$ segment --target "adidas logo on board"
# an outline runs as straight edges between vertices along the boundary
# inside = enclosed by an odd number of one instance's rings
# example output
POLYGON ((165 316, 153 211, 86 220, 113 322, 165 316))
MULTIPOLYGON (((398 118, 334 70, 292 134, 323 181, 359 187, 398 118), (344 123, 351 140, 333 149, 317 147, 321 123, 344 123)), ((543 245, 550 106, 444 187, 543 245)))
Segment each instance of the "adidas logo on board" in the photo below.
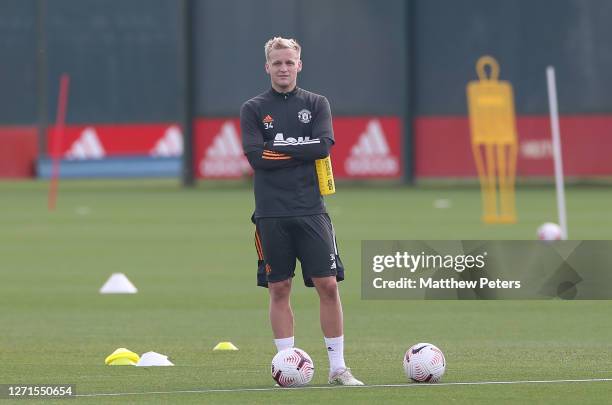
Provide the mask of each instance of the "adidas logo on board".
POLYGON ((180 157, 183 152, 183 136, 179 126, 174 125, 167 128, 162 138, 159 139, 151 150, 150 155, 154 157, 180 157))
POLYGON ((105 157, 105 152, 94 127, 86 127, 77 140, 76 139, 65 154, 66 158, 75 160, 98 159, 105 157))
POLYGON ((215 136, 211 145, 207 148, 204 158, 200 161, 199 168, 202 175, 206 177, 239 177, 251 171, 250 166, 246 158, 243 153, 240 139, 237 131, 233 123, 228 121, 223 124, 219 133, 215 136))
POLYGON ((368 122, 366 129, 359 137, 357 142, 352 148, 349 156, 345 162, 345 170, 350 175, 395 175, 399 173, 399 166, 398 159, 391 154, 382 126, 378 120, 374 119, 368 122))

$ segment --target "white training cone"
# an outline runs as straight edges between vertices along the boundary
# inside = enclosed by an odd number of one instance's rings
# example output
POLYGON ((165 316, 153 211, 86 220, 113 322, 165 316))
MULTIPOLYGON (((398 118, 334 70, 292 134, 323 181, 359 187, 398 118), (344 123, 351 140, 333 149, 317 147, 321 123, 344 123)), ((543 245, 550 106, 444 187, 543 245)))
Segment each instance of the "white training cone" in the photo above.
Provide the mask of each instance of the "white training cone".
POLYGON ((161 354, 152 351, 142 354, 136 366, 142 367, 157 366, 174 366, 174 364, 168 360, 168 356, 161 354))
POLYGON ((113 273, 99 291, 102 294, 134 294, 138 292, 137 288, 130 281, 123 273, 113 273))

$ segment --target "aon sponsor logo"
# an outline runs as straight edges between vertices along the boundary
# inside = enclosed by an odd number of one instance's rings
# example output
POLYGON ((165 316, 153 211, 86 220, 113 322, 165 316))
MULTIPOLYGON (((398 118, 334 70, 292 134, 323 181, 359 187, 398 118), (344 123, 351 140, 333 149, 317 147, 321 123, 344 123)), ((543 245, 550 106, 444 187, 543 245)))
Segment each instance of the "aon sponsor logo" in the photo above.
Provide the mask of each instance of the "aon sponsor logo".
POLYGON ((277 133, 275 137, 274 142, 276 144, 300 144, 307 143, 311 141, 310 137, 306 136, 307 137, 299 137, 295 138, 293 137, 289 137, 285 138, 283 133, 277 133))

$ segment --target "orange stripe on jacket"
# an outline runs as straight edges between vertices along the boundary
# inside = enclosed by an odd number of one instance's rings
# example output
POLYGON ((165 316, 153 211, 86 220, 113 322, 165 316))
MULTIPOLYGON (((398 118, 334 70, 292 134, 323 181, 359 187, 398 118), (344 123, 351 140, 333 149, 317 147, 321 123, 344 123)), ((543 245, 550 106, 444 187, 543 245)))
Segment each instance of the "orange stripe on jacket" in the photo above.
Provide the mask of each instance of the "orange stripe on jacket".
POLYGON ((267 150, 264 150, 262 156, 281 157, 289 157, 289 156, 285 154, 267 150))

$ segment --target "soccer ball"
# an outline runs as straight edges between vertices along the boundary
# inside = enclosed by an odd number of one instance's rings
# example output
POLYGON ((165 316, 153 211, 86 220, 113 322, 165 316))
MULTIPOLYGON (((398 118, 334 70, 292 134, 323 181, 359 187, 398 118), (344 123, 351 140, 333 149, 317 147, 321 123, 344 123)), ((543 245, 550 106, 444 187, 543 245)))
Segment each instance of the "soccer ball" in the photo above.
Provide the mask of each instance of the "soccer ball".
POLYGON ((440 349, 433 345, 428 343, 418 343, 408 349, 404 356, 403 363, 405 372, 408 378, 415 382, 423 382, 434 383, 439 382, 445 371, 446 364, 444 355, 440 349))
POLYGON ((559 240, 563 240, 563 232, 560 226, 554 223, 547 222, 541 225, 537 230, 537 235, 539 240, 548 241, 559 240))
POLYGON ((314 373, 314 363, 308 354, 299 348, 291 348, 280 351, 276 354, 272 360, 271 369, 271 373, 274 380, 282 387, 297 387, 306 385, 312 380, 314 373))

